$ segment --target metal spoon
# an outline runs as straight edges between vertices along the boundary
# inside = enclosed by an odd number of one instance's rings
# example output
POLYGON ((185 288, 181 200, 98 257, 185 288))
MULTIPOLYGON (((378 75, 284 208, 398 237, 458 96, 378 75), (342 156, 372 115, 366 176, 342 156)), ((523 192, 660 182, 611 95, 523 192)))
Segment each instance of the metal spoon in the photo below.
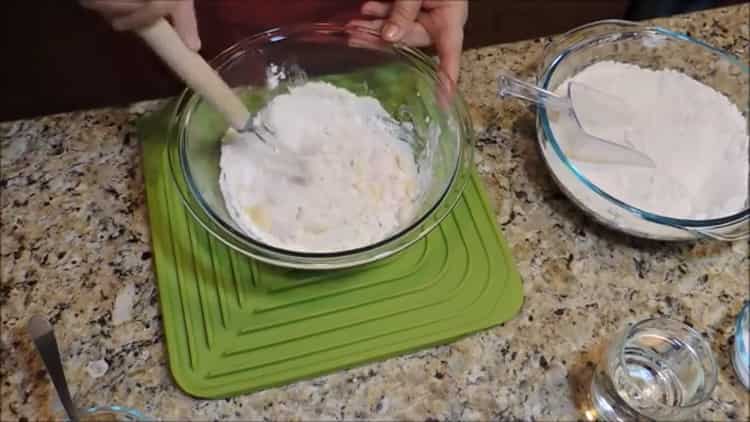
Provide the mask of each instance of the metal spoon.
POLYGON ((251 132, 260 140, 258 147, 265 150, 264 159, 275 161, 274 166, 277 170, 281 169, 294 179, 305 179, 304 161, 275 140, 274 134, 264 126, 256 124, 254 117, 236 94, 209 64, 198 54, 187 47, 170 24, 163 18, 150 25, 138 30, 138 34, 167 65, 189 86, 224 116, 232 129, 241 134, 251 132))
POLYGON ((43 316, 35 315, 30 318, 27 327, 39 354, 55 387, 57 394, 71 422, 79 422, 79 415, 70 395, 62 366, 61 360, 53 328, 49 322, 43 316))
MULTIPOLYGON (((607 109, 616 111, 615 115, 622 121, 617 125, 622 127, 622 131, 627 131, 629 124, 632 120, 632 114, 625 104, 617 98, 575 81, 569 82, 567 96, 560 96, 552 92, 548 91, 504 73, 498 76, 498 95, 503 97, 508 95, 530 101, 554 110, 565 112, 570 116, 580 133, 576 140, 580 142, 579 146, 566 145, 569 149, 568 154, 573 158, 583 161, 599 163, 620 164, 654 168, 655 164, 649 156, 631 147, 596 136, 587 130, 581 115, 576 112, 577 100, 585 98, 596 103, 599 109, 607 109)), ((597 116, 589 116, 589 122, 597 116)))

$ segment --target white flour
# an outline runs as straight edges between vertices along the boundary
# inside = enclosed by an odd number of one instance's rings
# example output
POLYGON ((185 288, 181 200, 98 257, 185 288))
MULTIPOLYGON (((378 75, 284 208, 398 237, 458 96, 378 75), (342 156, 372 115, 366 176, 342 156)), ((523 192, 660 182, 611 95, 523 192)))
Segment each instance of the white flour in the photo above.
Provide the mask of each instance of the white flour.
MULTIPOLYGON (((626 203, 646 211, 665 216, 695 220, 728 216, 747 207, 749 170, 748 133, 748 121, 733 103, 720 93, 680 72, 672 71, 654 71, 627 64, 609 61, 594 64, 574 76, 575 80, 620 98, 633 110, 635 119, 628 131, 628 140, 634 147, 650 156, 657 163, 654 169, 609 164, 575 163, 581 172, 604 191, 626 203)), ((604 109, 595 109, 583 99, 577 105, 577 114, 596 113, 597 124, 603 128, 621 120, 604 109)), ((568 118, 551 121, 552 131, 561 142, 576 135, 568 118)), ((624 144, 624 133, 620 131, 609 131, 608 138, 624 144)), ((567 81, 556 90, 561 96, 567 89, 567 81)))
POLYGON ((312 82, 291 89, 289 93, 276 97, 258 114, 256 122, 266 124, 274 133, 276 142, 304 157, 306 178, 303 184, 270 169, 253 151, 253 144, 261 141, 252 134, 225 137, 220 160, 220 187, 230 215, 244 232, 273 246, 297 251, 316 252, 331 252, 361 247, 382 240, 412 219, 420 190, 417 167, 411 147, 397 138, 383 121, 392 119, 375 98, 356 96, 348 91, 326 83, 312 82))

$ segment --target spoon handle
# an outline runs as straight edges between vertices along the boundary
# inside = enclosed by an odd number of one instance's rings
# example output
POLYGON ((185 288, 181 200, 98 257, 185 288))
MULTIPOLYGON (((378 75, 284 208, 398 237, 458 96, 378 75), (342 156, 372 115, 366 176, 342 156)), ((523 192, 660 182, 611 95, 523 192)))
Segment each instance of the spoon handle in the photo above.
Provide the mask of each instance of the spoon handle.
POLYGON ((28 330, 32 337, 34 343, 44 363, 48 373, 54 385, 61 402, 68 416, 72 422, 79 422, 78 412, 71 398, 65 378, 58 347, 52 326, 45 318, 39 315, 31 316, 28 325, 28 330))
POLYGON ((234 92, 209 64, 197 53, 189 49, 183 42, 172 26, 165 19, 161 18, 151 25, 139 30, 138 34, 152 49, 187 85, 221 112, 233 128, 240 131, 244 129, 250 115, 246 107, 234 92))
POLYGON ((570 110, 571 104, 567 98, 559 96, 552 92, 546 90, 502 72, 498 76, 498 96, 503 97, 510 96, 530 101, 536 104, 553 108, 560 110, 570 110))

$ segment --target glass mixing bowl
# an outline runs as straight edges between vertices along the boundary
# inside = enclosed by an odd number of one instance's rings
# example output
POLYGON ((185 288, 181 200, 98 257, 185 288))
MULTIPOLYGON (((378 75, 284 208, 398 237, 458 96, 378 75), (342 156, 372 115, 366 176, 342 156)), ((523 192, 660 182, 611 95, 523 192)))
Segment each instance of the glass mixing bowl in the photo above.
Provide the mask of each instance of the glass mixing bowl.
MULTIPOLYGON (((726 95, 747 118, 748 114, 750 89, 750 73, 747 65, 731 54, 684 35, 656 27, 650 27, 627 21, 606 20, 589 24, 570 31, 547 46, 543 61, 537 75, 537 83, 542 88, 554 90, 563 82, 594 63, 609 60, 632 64, 651 69, 672 69, 680 71, 726 95)), ((636 236, 661 240, 689 240, 704 237, 731 241, 750 236, 750 207, 746 199, 745 207, 733 214, 707 220, 689 220, 654 214, 627 203, 606 192, 587 178, 563 152, 551 129, 546 110, 540 106, 537 115, 537 132, 542 154, 556 182, 572 201, 598 221, 610 227, 636 236)))
POLYGON ((301 252, 272 246, 242 231, 228 214, 219 185, 219 164, 221 140, 228 126, 219 114, 193 92, 186 89, 179 99, 170 127, 168 154, 173 178, 190 213, 201 225, 222 242, 245 255, 279 266, 308 269, 327 269, 349 267, 374 261, 396 253, 426 235, 449 213, 460 197, 469 174, 473 151, 473 133, 464 102, 449 79, 436 68, 434 61, 417 50, 383 42, 377 33, 368 30, 327 24, 311 24, 271 30, 246 39, 227 49, 211 62, 218 72, 243 98, 251 111, 261 108, 274 97, 287 91, 289 86, 308 80, 323 80, 358 94, 375 97, 395 119, 412 124, 409 138, 420 172, 429 172, 431 176, 413 219, 383 240, 361 248, 330 253, 301 252))

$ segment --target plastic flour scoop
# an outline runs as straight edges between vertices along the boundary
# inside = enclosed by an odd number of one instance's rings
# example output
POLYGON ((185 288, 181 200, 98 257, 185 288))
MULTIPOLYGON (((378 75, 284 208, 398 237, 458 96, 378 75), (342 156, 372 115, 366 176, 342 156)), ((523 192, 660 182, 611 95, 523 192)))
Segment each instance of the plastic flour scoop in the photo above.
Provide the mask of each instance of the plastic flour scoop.
POLYGON ((577 105, 585 99, 589 104, 594 104, 596 109, 616 110, 616 113, 608 113, 618 116, 620 120, 614 129, 627 131, 632 121, 632 111, 619 99, 583 84, 573 81, 568 84, 567 96, 563 97, 516 78, 507 74, 501 73, 498 78, 499 90, 497 94, 501 97, 511 96, 533 102, 550 110, 567 114, 580 132, 574 142, 570 142, 563 146, 570 157, 576 160, 595 163, 620 164, 652 168, 656 166, 649 156, 628 146, 594 135, 589 128, 595 125, 588 124, 596 121, 595 113, 588 113, 586 120, 582 119, 585 115, 576 113, 577 105))

